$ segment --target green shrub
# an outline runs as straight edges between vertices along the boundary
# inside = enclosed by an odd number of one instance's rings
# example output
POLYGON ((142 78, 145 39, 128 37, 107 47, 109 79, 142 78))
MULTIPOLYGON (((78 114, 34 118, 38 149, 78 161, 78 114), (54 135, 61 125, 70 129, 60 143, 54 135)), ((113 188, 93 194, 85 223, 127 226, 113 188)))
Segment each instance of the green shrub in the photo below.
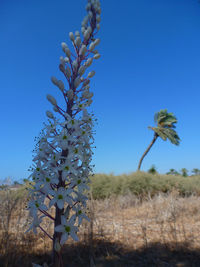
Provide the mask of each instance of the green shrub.
POLYGON ((149 195, 154 196, 160 192, 167 193, 175 189, 183 196, 187 196, 193 194, 200 195, 200 176, 193 176, 185 178, 186 177, 170 175, 152 174, 144 172, 136 172, 128 175, 124 175, 126 174, 116 176, 112 174, 95 174, 91 179, 91 192, 94 199, 103 199, 112 195, 125 195, 129 192, 141 198, 143 198, 149 195))

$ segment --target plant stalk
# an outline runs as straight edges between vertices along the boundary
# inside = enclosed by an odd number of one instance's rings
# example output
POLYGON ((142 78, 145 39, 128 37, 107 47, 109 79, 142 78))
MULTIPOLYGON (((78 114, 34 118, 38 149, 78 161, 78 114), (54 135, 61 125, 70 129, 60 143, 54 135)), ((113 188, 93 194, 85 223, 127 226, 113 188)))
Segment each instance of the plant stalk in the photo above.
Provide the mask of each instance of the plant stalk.
POLYGON ((138 165, 138 169, 136 170, 140 171, 141 165, 144 158, 147 154, 155 142, 158 137, 158 134, 156 133, 154 133, 154 136, 152 141, 148 147, 143 154, 140 160, 138 165))

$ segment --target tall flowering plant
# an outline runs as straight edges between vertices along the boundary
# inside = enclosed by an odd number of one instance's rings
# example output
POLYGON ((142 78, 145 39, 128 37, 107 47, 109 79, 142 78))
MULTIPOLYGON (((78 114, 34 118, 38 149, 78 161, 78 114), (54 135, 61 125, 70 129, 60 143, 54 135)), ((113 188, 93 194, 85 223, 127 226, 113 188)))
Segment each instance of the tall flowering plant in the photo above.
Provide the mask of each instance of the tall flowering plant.
POLYGON ((34 165, 31 169, 31 187, 28 192, 30 197, 28 208, 33 221, 27 231, 33 230, 36 235, 38 228, 46 233, 53 242, 53 267, 63 266, 61 255, 61 249, 70 236, 76 241, 78 240, 77 232, 83 219, 89 219, 84 212, 86 205, 87 197, 85 193, 88 188, 89 179, 88 176, 92 171, 91 158, 92 160, 93 129, 92 131, 94 121, 93 114, 89 113, 88 108, 91 104, 93 94, 90 90, 90 79, 95 75, 95 71, 87 71, 94 60, 98 59, 100 56, 96 48, 101 40, 95 37, 100 27, 100 16, 101 10, 99 0, 88 0, 86 7, 87 13, 86 17, 82 20, 81 35, 79 31, 68 33, 73 46, 73 53, 65 42, 61 44, 65 56, 61 56, 59 68, 66 80, 65 83, 55 77, 51 78, 53 84, 58 87, 64 98, 65 105, 61 107, 53 96, 47 94, 47 100, 52 104, 54 112, 61 115, 58 119, 51 111, 46 111, 48 121, 43 129, 36 145, 34 161, 34 165), (44 217, 48 218, 54 222, 54 232, 52 236, 42 226, 44 217))

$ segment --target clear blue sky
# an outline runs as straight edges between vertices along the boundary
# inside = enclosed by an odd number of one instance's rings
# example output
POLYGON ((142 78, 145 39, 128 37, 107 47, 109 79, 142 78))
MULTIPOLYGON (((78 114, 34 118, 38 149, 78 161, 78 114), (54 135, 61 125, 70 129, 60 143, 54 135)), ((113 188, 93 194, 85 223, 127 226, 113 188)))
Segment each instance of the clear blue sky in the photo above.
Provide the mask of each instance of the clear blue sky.
MULTIPOLYGON (((179 170, 184 167, 190 170, 195 167, 200 168, 199 153, 200 145, 200 3, 196 0, 126 0, 122 1, 110 0, 102 0, 102 19, 100 35, 101 41, 99 48, 102 57, 91 67, 97 72, 92 81, 94 95, 93 110, 98 120, 96 130, 95 143, 97 147, 94 157, 95 172, 116 173, 129 173, 136 170, 139 159, 153 137, 153 132, 146 127, 154 124, 153 119, 154 113, 164 108, 175 114, 178 120, 177 131, 181 139, 181 143, 179 147, 159 139, 144 160, 141 170, 146 170, 155 164, 159 172, 164 173, 173 168, 179 170)), ((64 41, 69 43, 68 32, 79 30, 82 19, 85 15, 85 0, 29 0, 0 0, 0 78, 1 119, 0 158, 0 179, 10 176, 14 179, 26 178, 29 174, 27 170, 32 162, 32 150, 34 146, 34 137, 38 135, 46 118, 45 111, 52 108, 45 95, 49 93, 55 96, 57 100, 61 99, 59 92, 49 79, 53 75, 62 79, 62 75, 58 69, 59 57, 63 55, 60 43, 64 41)))

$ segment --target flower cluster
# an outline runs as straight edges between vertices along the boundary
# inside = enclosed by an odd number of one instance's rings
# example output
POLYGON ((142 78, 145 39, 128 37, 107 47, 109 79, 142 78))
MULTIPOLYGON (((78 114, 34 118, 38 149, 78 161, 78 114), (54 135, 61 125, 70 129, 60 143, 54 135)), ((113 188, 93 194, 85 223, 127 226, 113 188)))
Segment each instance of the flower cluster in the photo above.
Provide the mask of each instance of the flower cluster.
POLYGON ((99 29, 100 17, 101 10, 99 0, 89 0, 86 7, 87 15, 82 22, 81 32, 68 33, 74 49, 73 53, 65 42, 61 44, 65 57, 61 56, 59 68, 66 79, 66 84, 55 77, 50 78, 55 86, 56 85, 63 95, 66 105, 63 107, 59 106, 55 98, 48 94, 46 99, 53 105, 53 110, 61 115, 59 119, 55 117, 53 112, 47 111, 48 122, 43 129, 36 145, 34 161, 34 165, 31 169, 31 176, 30 200, 28 206, 32 219, 32 223, 27 231, 32 230, 36 233, 38 228, 45 232, 54 241, 54 249, 58 252, 70 235, 74 240, 78 240, 77 234, 78 228, 83 219, 89 219, 84 212, 87 199, 85 191, 89 189, 89 176, 92 171, 92 155, 94 115, 88 112, 88 108, 92 102, 92 98, 93 94, 90 90, 90 79, 95 75, 95 71, 87 71, 94 60, 98 59, 100 56, 96 48, 100 41, 99 39, 95 37, 99 29), (42 227, 41 224, 44 217, 47 217, 54 221, 54 234, 52 238, 42 227), (52 207, 55 207, 55 216, 48 210, 52 207))

